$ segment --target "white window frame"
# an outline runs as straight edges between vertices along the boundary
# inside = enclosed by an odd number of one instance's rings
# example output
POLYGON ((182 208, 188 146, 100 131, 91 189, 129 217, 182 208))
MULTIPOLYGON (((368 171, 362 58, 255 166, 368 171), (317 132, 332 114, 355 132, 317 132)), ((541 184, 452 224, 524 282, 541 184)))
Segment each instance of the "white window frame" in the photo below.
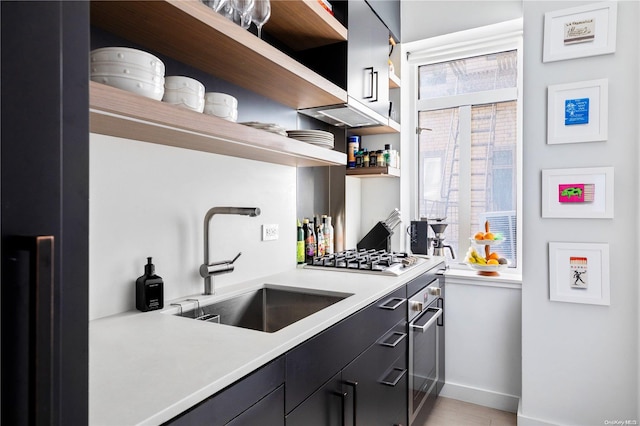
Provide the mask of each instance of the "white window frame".
MULTIPOLYGON (((516 273, 522 273, 522 198, 523 193, 522 122, 523 56, 522 52, 523 38, 523 22, 521 18, 510 21, 413 42, 402 44, 402 82, 402 94, 403 106, 402 122, 403 156, 407 151, 414 160, 409 163, 409 175, 410 206, 412 219, 419 219, 418 180, 419 176, 418 112, 430 109, 442 109, 452 107, 452 97, 440 99, 418 100, 419 86, 419 66, 512 50, 517 50, 517 87, 493 92, 490 102, 499 102, 499 92, 503 92, 503 99, 514 100, 514 90, 517 107, 516 175, 517 192, 516 201, 517 267, 509 270, 516 273)), ((464 95, 465 103, 477 104, 488 103, 485 95, 481 92, 464 95)), ((449 264, 453 268, 458 266, 464 259, 457 259, 449 264)), ((459 251, 464 252, 464 244, 459 251)), ((459 232, 464 232, 462 225, 459 232)))

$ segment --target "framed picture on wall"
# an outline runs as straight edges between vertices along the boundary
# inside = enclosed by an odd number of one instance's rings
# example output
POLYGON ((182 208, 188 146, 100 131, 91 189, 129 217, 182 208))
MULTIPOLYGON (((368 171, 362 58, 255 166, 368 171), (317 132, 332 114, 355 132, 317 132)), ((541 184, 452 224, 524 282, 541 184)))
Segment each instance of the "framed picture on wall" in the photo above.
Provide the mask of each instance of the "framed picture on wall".
POLYGON ((616 42, 617 3, 613 1, 597 3, 546 13, 544 21, 544 41, 543 62, 549 62, 591 56, 607 54, 615 52, 616 42))
POLYGON ((606 141, 608 136, 608 79, 594 80, 564 84, 552 85, 548 86, 548 95, 547 144, 556 144, 606 141))
POLYGON ((550 300, 562 302, 579 303, 601 305, 610 305, 609 245, 605 243, 573 243, 549 242, 549 248, 550 300))
POLYGON ((602 167, 597 168, 549 169, 542 170, 542 218, 614 218, 614 167, 602 167))

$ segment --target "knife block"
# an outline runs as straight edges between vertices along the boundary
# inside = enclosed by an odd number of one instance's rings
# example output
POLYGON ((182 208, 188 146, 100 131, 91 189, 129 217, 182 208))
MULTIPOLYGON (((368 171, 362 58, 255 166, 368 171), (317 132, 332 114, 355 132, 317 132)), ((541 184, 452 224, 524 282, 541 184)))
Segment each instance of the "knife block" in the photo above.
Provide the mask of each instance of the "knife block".
POLYGON ((393 232, 387 225, 380 221, 365 235, 357 245, 357 249, 367 249, 384 250, 390 252, 391 250, 391 243, 390 238, 393 232))

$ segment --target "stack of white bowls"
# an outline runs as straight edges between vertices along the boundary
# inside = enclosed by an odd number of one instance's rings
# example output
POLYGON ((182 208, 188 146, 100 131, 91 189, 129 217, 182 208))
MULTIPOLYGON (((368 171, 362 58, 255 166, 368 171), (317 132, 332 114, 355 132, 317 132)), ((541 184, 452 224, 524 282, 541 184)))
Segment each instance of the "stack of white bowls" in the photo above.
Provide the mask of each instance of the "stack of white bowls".
POLYGON ((205 103, 204 97, 205 91, 204 85, 195 79, 183 76, 166 76, 164 85, 165 89, 162 101, 183 108, 202 113, 204 109, 205 103))
POLYGON ((165 67, 162 61, 152 54, 140 50, 123 47, 108 47, 92 50, 90 56, 91 64, 91 80, 132 92, 157 100, 161 100, 164 93, 164 79, 165 67))
POLYGON ((237 99, 230 95, 216 92, 205 93, 205 100, 204 113, 222 118, 229 121, 236 122, 238 114, 237 107, 238 107, 238 103, 237 99))

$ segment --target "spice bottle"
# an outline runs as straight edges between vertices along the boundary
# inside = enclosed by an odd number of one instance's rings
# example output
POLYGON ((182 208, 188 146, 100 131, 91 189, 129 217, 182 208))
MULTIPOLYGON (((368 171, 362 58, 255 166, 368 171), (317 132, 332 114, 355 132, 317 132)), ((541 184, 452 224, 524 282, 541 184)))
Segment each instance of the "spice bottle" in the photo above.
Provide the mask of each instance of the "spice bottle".
POLYGON ((370 155, 367 149, 365 148, 363 152, 363 167, 369 167, 370 165, 370 155))
POLYGON ((364 167, 363 166, 363 153, 362 151, 358 151, 356 154, 356 168, 364 167))

